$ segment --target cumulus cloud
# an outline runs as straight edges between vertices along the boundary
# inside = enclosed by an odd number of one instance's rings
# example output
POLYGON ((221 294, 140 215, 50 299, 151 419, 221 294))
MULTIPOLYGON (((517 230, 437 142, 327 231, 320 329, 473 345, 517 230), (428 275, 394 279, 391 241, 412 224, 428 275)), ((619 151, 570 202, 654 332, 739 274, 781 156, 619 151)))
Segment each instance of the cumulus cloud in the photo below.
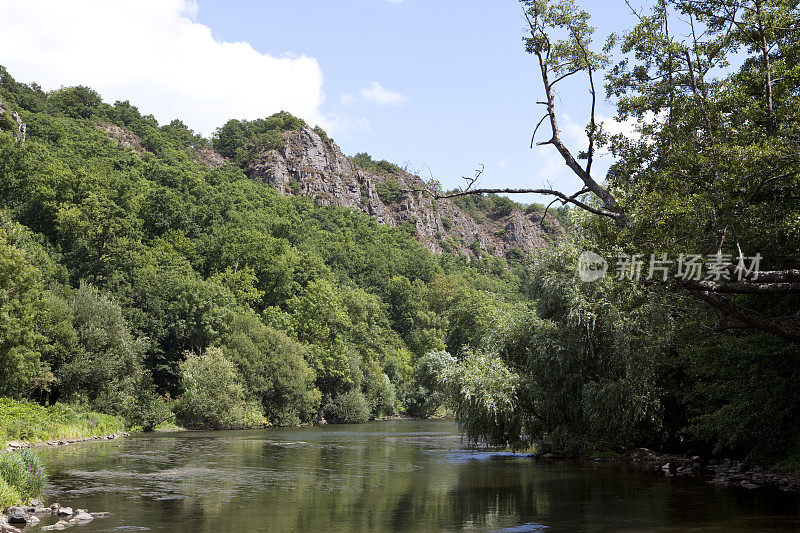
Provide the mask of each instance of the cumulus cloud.
POLYGON ((341 103, 344 105, 349 105, 358 101, 364 101, 380 105, 400 105, 406 102, 407 98, 399 92, 390 91, 385 88, 377 81, 373 81, 368 87, 363 89, 356 94, 345 94, 341 96, 341 103))
POLYGON ((18 81, 39 83, 46 90, 81 84, 97 89, 107 101, 129 100, 144 113, 151 113, 162 123, 177 117, 193 128, 207 135, 230 118, 255 119, 285 109, 313 123, 328 125, 320 111, 324 99, 322 70, 316 60, 302 55, 278 57, 260 53, 247 43, 218 41, 213 37, 210 28, 196 21, 197 5, 193 0, 42 0, 0 0, 0 61, 18 81))

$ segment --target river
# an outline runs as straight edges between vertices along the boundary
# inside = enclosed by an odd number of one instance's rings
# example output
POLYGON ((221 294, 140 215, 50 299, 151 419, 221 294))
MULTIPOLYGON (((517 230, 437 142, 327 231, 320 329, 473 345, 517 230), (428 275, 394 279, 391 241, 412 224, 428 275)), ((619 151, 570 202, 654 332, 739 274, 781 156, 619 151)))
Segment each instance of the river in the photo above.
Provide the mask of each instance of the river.
POLYGON ((598 463, 536 462, 528 456, 468 449, 451 421, 392 421, 355 425, 226 432, 183 432, 137 435, 115 441, 98 441, 40 450, 51 475, 47 497, 73 507, 114 513, 73 531, 251 532, 470 531, 524 532, 627 531, 800 531, 800 496, 776 491, 713 487, 697 480, 668 479, 655 472, 623 465, 598 463))

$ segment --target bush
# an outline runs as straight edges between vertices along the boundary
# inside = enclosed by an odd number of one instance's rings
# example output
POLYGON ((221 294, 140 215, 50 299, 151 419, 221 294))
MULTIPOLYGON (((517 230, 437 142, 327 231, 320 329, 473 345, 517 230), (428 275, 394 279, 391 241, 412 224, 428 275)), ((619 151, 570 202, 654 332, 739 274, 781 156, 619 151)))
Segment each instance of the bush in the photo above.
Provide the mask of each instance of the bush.
POLYGON ((353 162, 361 169, 373 172, 388 173, 394 173, 399 174, 403 172, 401 168, 398 166, 385 160, 377 161, 373 160, 371 156, 365 152, 361 152, 352 157, 353 162))
POLYGON ((177 412, 178 421, 183 427, 191 429, 221 429, 250 428, 264 425, 264 417, 258 405, 246 402, 244 388, 233 363, 226 359, 220 348, 210 348, 202 355, 187 353, 186 358, 180 365, 181 383, 185 391, 177 412))
POLYGON ((266 119, 258 119, 253 121, 241 120, 230 120, 223 126, 217 129, 212 138, 212 145, 215 150, 238 165, 243 167, 253 160, 263 151, 281 148, 286 143, 282 132, 299 130, 307 125, 304 121, 286 112, 279 112, 266 119))
POLYGON ((327 419, 333 423, 346 424, 352 424, 363 423, 369 420, 370 414, 370 409, 366 399, 360 390, 354 389, 350 391, 339 395, 332 401, 327 404, 324 411, 327 419))
POLYGON ((377 194, 383 203, 388 205, 397 201, 403 194, 403 187, 401 183, 393 178, 385 182, 377 183, 375 187, 377 194))
POLYGON ((364 380, 362 384, 363 391, 369 405, 372 416, 378 417, 383 416, 392 415, 396 413, 396 391, 388 376, 384 373, 376 362, 372 362, 364 365, 364 380))
POLYGON ((25 449, 18 451, 0 451, 0 499, 4 500, 3 505, 13 504, 28 500, 39 495, 46 481, 46 474, 43 466, 37 455, 31 449, 25 449))
POLYGON ((0 508, 16 505, 22 502, 23 499, 21 495, 15 488, 10 485, 0 476, 0 508))

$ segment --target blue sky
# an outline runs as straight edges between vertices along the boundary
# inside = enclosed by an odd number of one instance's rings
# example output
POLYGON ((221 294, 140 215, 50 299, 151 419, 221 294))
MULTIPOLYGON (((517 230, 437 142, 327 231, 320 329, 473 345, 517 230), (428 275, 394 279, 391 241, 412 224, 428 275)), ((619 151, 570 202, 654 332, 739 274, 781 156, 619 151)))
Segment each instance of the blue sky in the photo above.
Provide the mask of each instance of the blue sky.
MULTIPOLYGON (((324 112, 343 121, 334 131, 337 142, 348 155, 361 151, 402 164, 407 162, 426 179, 429 171, 447 187, 454 187, 482 163, 486 168, 481 181, 483 186, 541 187, 550 179, 555 186, 574 187, 576 182, 562 167, 550 148, 529 148, 530 134, 540 114, 534 102, 542 96, 535 58, 525 53, 521 42, 525 31, 520 5, 513 0, 493 1, 405 0, 401 2, 354 0, 290 2, 261 2, 250 0, 199 0, 198 20, 210 27, 216 39, 227 41, 245 40, 260 51, 274 55, 305 54, 318 60, 324 76, 324 112), (362 99, 343 106, 341 95, 356 94, 374 82, 405 97, 403 102, 383 105, 362 99)), ((584 2, 601 36, 631 23, 629 8, 622 2, 584 2)), ((561 109, 575 123, 562 126, 569 133, 579 133, 584 121, 589 97, 583 85, 565 85, 561 109)), ((605 108, 604 115, 613 116, 613 108, 605 108)))
MULTIPOLYGON (((78 84, 94 87, 108 101, 128 99, 146 113, 153 113, 162 123, 177 118, 208 136, 228 118, 257 118, 285 109, 326 127, 347 154, 363 152, 404 165, 427 179, 431 174, 448 188, 456 187, 481 164, 485 165, 482 187, 555 187, 571 192, 579 186, 551 147, 529 149, 530 135, 541 114, 534 101, 543 97, 535 59, 523 51, 524 22, 518 1, 416 0, 257 1, 251 0, 41 0, 0 0, 0 60, 19 81, 40 83, 47 90, 78 84)), ((584 81, 563 86, 559 101, 564 137, 578 152, 590 98, 584 81)), ((611 31, 623 31, 634 22, 624 0, 587 0, 582 4, 592 14, 601 42, 611 31)), ((613 118, 613 107, 601 106, 600 114, 613 118)))

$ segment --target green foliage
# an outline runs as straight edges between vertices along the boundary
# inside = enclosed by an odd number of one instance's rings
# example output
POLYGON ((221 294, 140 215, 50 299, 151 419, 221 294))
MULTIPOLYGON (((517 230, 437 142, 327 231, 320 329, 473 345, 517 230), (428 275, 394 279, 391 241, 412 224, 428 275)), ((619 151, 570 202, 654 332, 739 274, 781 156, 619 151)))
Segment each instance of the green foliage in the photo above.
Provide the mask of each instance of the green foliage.
POLYGON ((517 403, 520 376, 513 372, 498 355, 484 352, 467 352, 459 362, 452 358, 440 357, 440 379, 446 389, 450 390, 454 410, 460 427, 471 440, 494 446, 511 446, 517 449, 529 446, 528 436, 524 432, 524 416, 517 403))
POLYGON ((243 167, 250 163, 262 152, 281 148, 285 145, 284 132, 300 130, 307 125, 304 121, 286 112, 281 111, 265 119, 257 119, 253 121, 241 120, 231 120, 216 130, 212 139, 212 145, 218 152, 238 165, 243 167))
POLYGON ((186 352, 186 358, 180 365, 181 384, 184 394, 177 408, 177 420, 184 427, 192 429, 226 429, 258 427, 264 425, 264 417, 259 406, 247 401, 241 378, 234 364, 226 359, 221 348, 210 348, 200 355, 186 352))
POLYGON ((128 398, 124 405, 124 415, 125 427, 130 430, 141 430, 147 432, 152 431, 165 422, 174 418, 174 414, 165 400, 157 395, 156 389, 152 379, 149 375, 145 375, 137 386, 132 397, 128 398))
POLYGON ((454 203, 478 222, 482 222, 484 216, 495 217, 500 217, 509 215, 516 209, 521 209, 521 206, 507 197, 494 194, 487 194, 485 195, 465 195, 452 198, 454 203))
POLYGON ((0 382, 0 395, 16 397, 21 397, 27 390, 30 383, 45 371, 41 363, 41 352, 46 342, 39 328, 47 315, 40 272, 29 263, 21 250, 7 244, 4 233, 0 231, 0 322, 0 374, 3 378, 0 382))
POLYGON ((543 251, 536 263, 527 288, 536 301, 536 310, 508 309, 487 337, 485 351, 468 352, 456 370, 443 373, 453 394, 459 422, 471 439, 523 448, 533 444, 578 454, 604 442, 615 442, 630 445, 660 430, 661 405, 659 401, 658 374, 671 338, 672 322, 661 306, 657 295, 646 295, 633 285, 616 284, 606 280, 585 284, 578 279, 572 266, 577 263, 578 246, 565 242, 553 251, 543 251))
POLYGON ((20 440, 32 442, 107 435, 121 432, 125 428, 120 417, 93 412, 80 407, 57 404, 46 407, 27 401, 17 401, 7 398, 0 398, 0 443, 9 440, 20 440))
POLYGON ((403 398, 406 409, 406 413, 412 416, 426 418, 432 415, 447 401, 448 397, 442 384, 442 377, 446 370, 457 364, 456 359, 444 350, 434 350, 419 358, 414 367, 413 381, 408 385, 403 398))
POLYGON ((82 86, 77 86, 62 89, 55 91, 48 96, 48 106, 51 114, 58 116, 64 116, 76 119, 89 119, 96 115, 100 114, 103 102, 99 94, 88 87, 82 86))
MULTIPOLYGON (((0 363, 12 378, 0 382, 5 394, 51 404, 66 400, 106 412, 124 414, 129 427, 146 428, 169 416, 168 408, 210 402, 213 420, 205 420, 201 405, 187 423, 201 425, 238 425, 256 403, 270 424, 287 425, 312 421, 320 410, 321 396, 333 398, 358 389, 373 417, 397 411, 397 390, 406 390, 416 359, 430 350, 445 348, 445 341, 478 343, 485 320, 461 308, 457 313, 440 303, 454 286, 467 301, 505 302, 519 299, 517 275, 482 260, 470 262, 433 255, 416 240, 414 223, 400 229, 389 228, 354 210, 316 205, 305 197, 282 197, 273 189, 248 179, 243 169, 262 150, 276 146, 306 124, 285 113, 257 121, 230 121, 217 131, 211 144, 234 162, 212 170, 197 163, 195 150, 208 144, 178 120, 163 126, 128 102, 102 103, 81 87, 48 94, 35 87, 17 83, 2 70, 0 98, 19 109, 29 129, 26 144, 0 134, 0 267, 10 304, 0 319, 0 363), (205 389, 192 381, 192 390, 185 389, 180 367, 184 352, 203 353, 218 347, 234 369, 229 404, 244 406, 234 421, 224 419, 205 389), (136 134, 148 151, 140 154, 123 147, 95 126, 102 121, 136 134), (472 336, 466 332, 469 319, 481 325, 472 336), (435 281, 446 274, 459 278, 451 284, 435 281)), ((358 157, 373 172, 400 173, 398 166, 358 157)), ((388 201, 398 194, 400 180, 386 175, 388 201)))
POLYGON ((1 476, 0 478, 0 506, 4 507, 17 505, 21 503, 23 499, 22 496, 16 488, 7 483, 1 476))
POLYGON ((326 418, 335 423, 348 424, 353 424, 362 423, 368 421, 370 416, 370 407, 366 399, 360 390, 354 389, 338 395, 331 401, 326 404, 324 410, 326 418))
POLYGON ((389 205, 394 203, 404 194, 404 190, 402 184, 393 178, 383 182, 378 182, 375 186, 376 192, 383 203, 389 205))
POLYGON ((377 417, 392 415, 396 414, 397 408, 397 395, 395 386, 376 361, 372 361, 364 365, 364 377, 362 383, 362 388, 372 416, 377 417))
POLYGON ((316 375, 306 362, 307 350, 303 345, 282 333, 264 325, 253 313, 238 312, 234 317, 229 332, 222 340, 225 352, 238 369, 249 395, 262 405, 267 420, 273 425, 286 426, 311 421, 319 406, 321 395, 315 385, 316 375))
POLYGON ((77 341, 80 348, 73 358, 63 362, 56 371, 64 397, 68 399, 83 399, 98 411, 118 414, 126 399, 133 394, 141 378, 141 362, 146 346, 144 341, 133 338, 120 308, 116 303, 87 284, 82 283, 71 298, 73 326, 77 334, 77 341))
POLYGON ((39 496, 47 480, 45 469, 37 455, 30 448, 17 451, 0 451, 0 505, 4 506, 18 504, 39 496))
POLYGON ((371 156, 368 153, 365 152, 359 153, 352 157, 353 162, 360 168, 367 171, 392 174, 400 174, 404 171, 398 166, 385 160, 377 161, 373 160, 371 156))
POLYGON ((313 131, 324 141, 329 141, 330 139, 327 133, 324 129, 319 126, 314 126, 313 131))

